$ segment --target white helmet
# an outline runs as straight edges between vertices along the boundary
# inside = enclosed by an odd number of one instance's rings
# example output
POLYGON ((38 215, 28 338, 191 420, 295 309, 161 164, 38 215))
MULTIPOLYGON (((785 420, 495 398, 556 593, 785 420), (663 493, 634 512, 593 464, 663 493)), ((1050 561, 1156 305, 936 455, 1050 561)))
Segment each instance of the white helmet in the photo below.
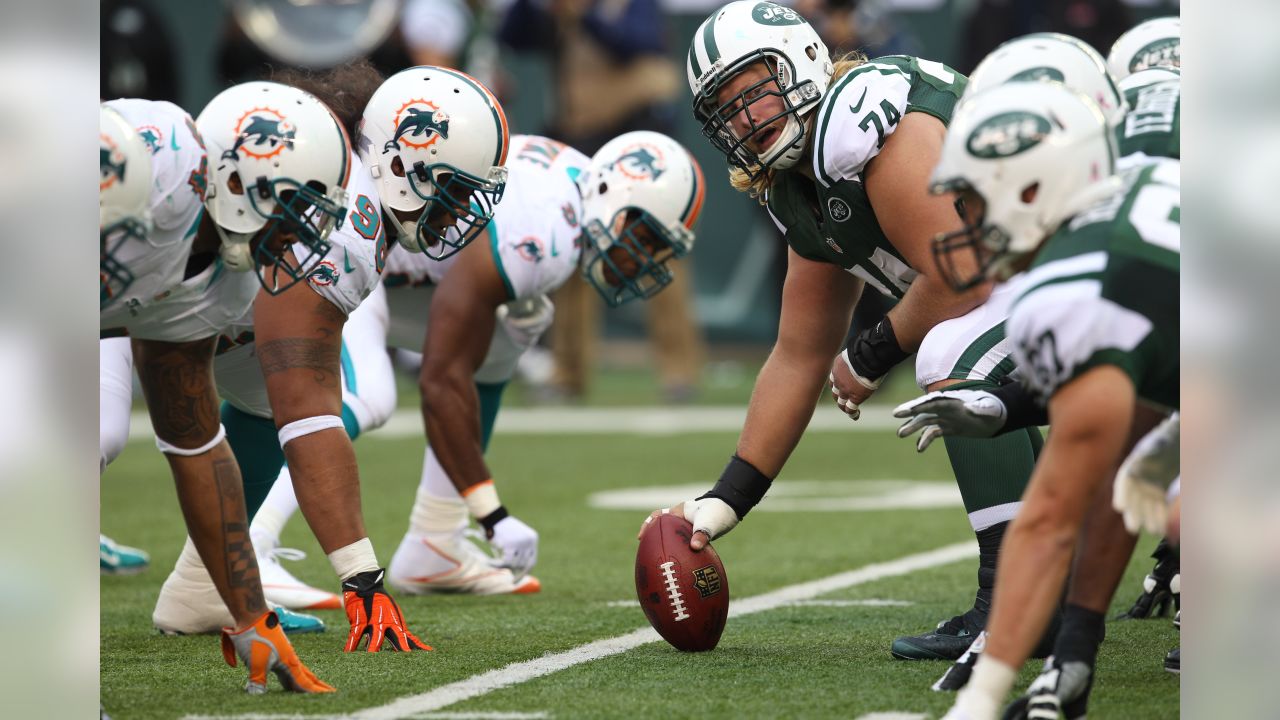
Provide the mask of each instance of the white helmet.
POLYGON ((1173 16, 1152 19, 1135 26, 1120 36, 1113 45, 1107 59, 1107 63, 1111 73, 1119 81, 1131 74, 1148 68, 1161 67, 1180 68, 1180 17, 1173 16))
POLYGON ((195 122, 205 142, 211 167, 205 206, 221 238, 223 260, 232 270, 245 271, 255 267, 266 291, 277 294, 302 279, 329 250, 328 236, 343 223, 351 164, 351 145, 345 129, 326 105, 307 92, 274 82, 249 82, 226 89, 209 102, 195 122), (289 260, 284 254, 290 243, 306 247, 308 255, 289 260), (273 237, 277 232, 288 233, 285 246, 273 237))
POLYGON ((357 146, 362 161, 377 183, 385 215, 398 231, 398 242, 411 252, 423 252, 438 260, 454 254, 483 231, 504 191, 507 175, 505 163, 509 142, 508 124, 502 107, 486 87, 464 73, 442 67, 423 66, 406 69, 385 80, 365 107, 357 146), (406 221, 396 213, 417 215, 406 221))
POLYGON ((604 145, 592 158, 588 170, 577 178, 582 191, 585 244, 583 275, 613 307, 635 298, 648 299, 672 281, 673 275, 666 263, 691 251, 695 238, 693 230, 705 198, 705 184, 699 164, 680 143, 658 132, 638 131, 622 134, 604 145))
POLYGON ((975 286, 988 278, 1003 280, 1011 275, 1018 260, 1035 251, 1068 217, 1081 208, 1088 189, 1114 173, 1115 140, 1095 102, 1057 82, 1015 82, 997 86, 967 98, 957 107, 944 143, 941 158, 930 180, 930 191, 935 194, 972 191, 982 198, 977 217, 962 230, 935 239, 934 253, 940 272, 957 291, 975 286), (978 272, 963 278, 953 255, 967 253, 976 261, 978 272))
POLYGON ((134 279, 132 272, 116 255, 129 240, 147 241, 151 228, 150 201, 153 175, 150 152, 138 133, 121 114, 105 105, 100 105, 100 307, 104 307, 121 295, 134 279))
POLYGON ((687 75, 694 97, 693 112, 712 144, 727 156, 729 163, 756 177, 764 168, 785 169, 795 166, 802 157, 808 140, 804 118, 818 107, 834 70, 827 47, 814 29, 794 10, 774 3, 757 0, 738 0, 716 10, 696 29, 687 58, 687 75), (748 114, 751 131, 741 138, 730 126, 731 119, 759 99, 771 95, 782 98, 784 110, 770 118, 755 118, 748 114), (749 66, 765 60, 770 75, 721 103, 716 94, 731 78, 749 66), (772 123, 784 117, 786 122, 777 138, 759 155, 745 148, 745 142, 772 123))
POLYGON ((1035 33, 1005 42, 983 59, 969 78, 966 95, 975 94, 997 85, 1012 81, 1037 80, 1051 80, 1060 82, 1095 101, 1102 110, 1111 128, 1115 129, 1123 123, 1127 108, 1126 102, 1108 73, 1103 57, 1087 44, 1073 37, 1058 33, 1035 33))

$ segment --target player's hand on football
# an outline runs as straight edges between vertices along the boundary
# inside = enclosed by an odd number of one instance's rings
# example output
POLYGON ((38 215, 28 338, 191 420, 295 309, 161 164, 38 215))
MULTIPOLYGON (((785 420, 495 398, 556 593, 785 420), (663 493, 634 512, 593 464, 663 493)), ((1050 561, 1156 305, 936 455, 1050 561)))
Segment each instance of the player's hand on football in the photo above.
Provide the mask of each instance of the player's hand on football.
POLYGON ((670 513, 688 520, 693 526, 694 531, 690 541, 690 548, 695 551, 700 551, 710 542, 729 532, 739 521, 737 514, 728 504, 718 498, 706 498, 686 501, 669 508, 657 509, 647 517, 637 535, 637 540, 646 526, 662 514, 670 513))
POLYGON ((960 389, 931 392, 894 408, 893 417, 907 419, 897 432, 900 438, 908 437, 917 431, 922 431, 917 442, 917 452, 922 452, 936 439, 943 436, 985 438, 993 437, 1006 422, 1006 408, 1003 402, 992 393, 980 390, 960 389))
POLYGON ((1120 467, 1113 486, 1113 508, 1122 514, 1126 528, 1135 534, 1142 529, 1152 533, 1165 533, 1168 519, 1169 488, 1180 472, 1180 435, 1178 415, 1174 414, 1141 439, 1120 467))
POLYGON ((492 536, 488 538, 490 543, 502 556, 491 561, 491 565, 510 569, 518 582, 533 568, 537 561, 539 536, 536 530, 514 516, 509 515, 493 525, 492 536))
POLYGON ((861 376, 853 370, 844 352, 840 352, 835 358, 828 378, 831 386, 831 391, 839 409, 856 421, 860 416, 860 405, 868 400, 882 382, 883 377, 872 380, 861 376))

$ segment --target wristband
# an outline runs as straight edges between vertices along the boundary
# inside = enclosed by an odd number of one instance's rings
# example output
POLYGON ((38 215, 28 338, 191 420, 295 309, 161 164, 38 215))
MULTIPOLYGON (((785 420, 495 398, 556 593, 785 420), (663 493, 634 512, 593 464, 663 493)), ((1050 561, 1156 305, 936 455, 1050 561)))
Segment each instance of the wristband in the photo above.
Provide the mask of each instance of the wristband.
POLYGON ((734 454, 712 489, 697 499, 713 497, 721 500, 731 507, 740 521, 756 505, 760 502, 771 485, 772 479, 763 474, 751 464, 734 454))
POLYGON ((845 357, 854 373, 868 380, 874 381, 884 376, 895 366, 910 356, 911 353, 903 351, 899 345, 889 317, 887 315, 875 325, 859 332, 844 350, 845 357))
POLYGON ((464 489, 461 494, 472 516, 478 520, 488 517, 502 507, 493 480, 489 479, 464 489))
POLYGON ((1005 405, 1005 424, 997 431, 997 435, 1023 428, 1047 425, 1049 421, 1047 409, 1039 404, 1034 394, 1017 380, 1011 380, 989 391, 1005 405))
POLYGON ((509 513, 504 506, 500 506, 488 515, 477 519, 484 529, 488 539, 492 539, 494 532, 494 526, 503 519, 509 517, 509 513))

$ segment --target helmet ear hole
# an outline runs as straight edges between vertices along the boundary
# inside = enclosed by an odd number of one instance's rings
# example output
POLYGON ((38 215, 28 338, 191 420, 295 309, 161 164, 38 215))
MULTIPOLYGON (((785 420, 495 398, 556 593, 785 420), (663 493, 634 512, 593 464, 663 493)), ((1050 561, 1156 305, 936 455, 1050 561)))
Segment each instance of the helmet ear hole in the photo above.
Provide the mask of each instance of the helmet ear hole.
POLYGON ((608 190, 608 184, 602 181, 599 184, 597 191, 601 195, 605 194, 608 190))
POLYGON ((244 195, 244 190, 243 183, 238 171, 231 173, 228 177, 226 185, 229 192, 236 195, 244 195))
POLYGON ((811 44, 805 48, 806 54, 810 61, 815 61, 817 58, 817 51, 816 46, 811 44))
POLYGON ((1038 193, 1039 183, 1035 182, 1023 188, 1020 194, 1021 201, 1025 204, 1030 204, 1034 202, 1038 193))

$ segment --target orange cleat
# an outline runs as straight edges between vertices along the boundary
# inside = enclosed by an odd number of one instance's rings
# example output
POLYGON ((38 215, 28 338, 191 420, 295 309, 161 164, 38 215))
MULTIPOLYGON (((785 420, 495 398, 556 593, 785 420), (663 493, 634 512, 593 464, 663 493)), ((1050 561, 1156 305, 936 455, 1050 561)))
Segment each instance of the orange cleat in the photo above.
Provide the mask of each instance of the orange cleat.
POLYGON ((367 635, 368 639, 367 652, 379 652, 385 639, 393 651, 434 650, 408 630, 401 611, 395 602, 387 593, 383 585, 384 569, 360 573, 343 582, 343 599, 351 629, 343 652, 357 651, 367 635))
POLYGON ((237 655, 249 669, 249 679, 245 687, 246 692, 256 695, 267 693, 267 671, 273 671, 287 691, 303 693, 319 693, 336 692, 335 688, 316 677, 300 660, 282 630, 279 619, 274 611, 269 611, 255 621, 253 625, 237 633, 226 627, 222 630, 221 643, 224 658, 229 665, 236 667, 237 655))

